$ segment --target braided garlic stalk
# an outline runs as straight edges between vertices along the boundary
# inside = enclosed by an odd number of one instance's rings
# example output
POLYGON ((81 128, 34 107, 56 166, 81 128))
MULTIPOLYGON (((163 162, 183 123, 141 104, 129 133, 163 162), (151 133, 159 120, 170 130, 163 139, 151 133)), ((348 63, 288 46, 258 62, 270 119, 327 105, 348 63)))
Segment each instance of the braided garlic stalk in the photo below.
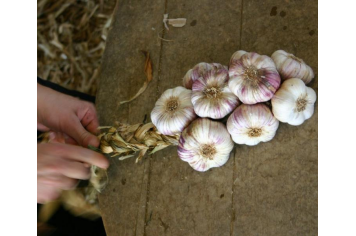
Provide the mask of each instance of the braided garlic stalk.
MULTIPOLYGON (((90 146, 89 148, 95 151, 109 155, 112 157, 119 157, 119 160, 124 160, 128 158, 136 156, 136 163, 140 161, 146 153, 152 154, 169 146, 178 146, 179 134, 175 135, 162 135, 152 123, 130 125, 117 122, 115 126, 107 126, 99 127, 102 131, 98 137, 100 140, 100 146, 97 148, 90 146)), ((87 186, 85 187, 77 187, 76 189, 63 191, 60 198, 57 202, 61 202, 66 209, 78 216, 83 216, 92 219, 94 219, 100 216, 98 201, 98 195, 105 187, 109 181, 106 170, 100 168, 92 165, 91 170, 91 177, 87 186)), ((42 134, 42 142, 50 142, 49 133, 42 134)), ((46 209, 48 215, 50 210, 46 209)))

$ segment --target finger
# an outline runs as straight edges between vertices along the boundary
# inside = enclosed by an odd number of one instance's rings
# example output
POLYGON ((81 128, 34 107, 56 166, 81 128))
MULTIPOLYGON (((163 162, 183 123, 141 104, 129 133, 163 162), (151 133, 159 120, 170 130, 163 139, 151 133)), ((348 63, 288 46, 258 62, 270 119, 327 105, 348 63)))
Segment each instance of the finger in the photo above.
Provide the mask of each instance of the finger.
POLYGON ((37 129, 44 132, 51 130, 49 128, 42 124, 37 122, 37 129))
POLYGON ((98 135, 100 132, 99 128, 98 130, 99 124, 97 121, 94 121, 90 123, 86 126, 85 125, 86 130, 87 130, 94 134, 98 135))
POLYGON ((93 165, 97 166, 101 168, 107 169, 109 165, 109 161, 106 158, 106 157, 101 154, 96 152, 89 149, 78 146, 71 145, 65 144, 61 144, 57 143, 51 147, 51 150, 54 155, 57 155, 71 160, 72 161, 87 163, 93 165))
MULTIPOLYGON (((57 159, 56 162, 51 162, 43 165, 38 172, 38 175, 44 176, 55 175, 63 175, 70 178, 77 179, 89 179, 90 175, 90 171, 89 168, 84 165, 84 163, 70 160, 68 159, 57 159)), ((71 145, 66 145, 69 146, 71 145)))
POLYGON ((80 121, 77 117, 73 115, 67 125, 68 126, 64 128, 64 132, 74 139, 79 144, 84 147, 88 147, 88 145, 91 145, 96 147, 99 146, 99 141, 97 137, 89 132, 85 129, 80 121))
POLYGON ((99 123, 94 105, 90 104, 88 104, 88 107, 84 114, 78 114, 78 118, 79 117, 82 124, 88 131, 92 133, 97 134, 99 130, 98 129, 99 123))
POLYGON ((52 187, 64 190, 69 190, 75 188, 75 187, 77 184, 78 180, 66 177, 67 176, 61 175, 41 175, 37 177, 37 182, 40 183, 48 185, 52 187))
POLYGON ((57 189, 48 185, 42 184, 37 184, 37 202, 43 204, 49 201, 52 201, 56 199, 60 196, 60 190, 57 189))
POLYGON ((61 164, 60 163, 59 169, 60 173, 67 177, 75 179, 78 179, 85 180, 90 178, 90 169, 85 166, 84 167, 84 163, 73 161, 69 161, 69 160, 65 162, 61 164))

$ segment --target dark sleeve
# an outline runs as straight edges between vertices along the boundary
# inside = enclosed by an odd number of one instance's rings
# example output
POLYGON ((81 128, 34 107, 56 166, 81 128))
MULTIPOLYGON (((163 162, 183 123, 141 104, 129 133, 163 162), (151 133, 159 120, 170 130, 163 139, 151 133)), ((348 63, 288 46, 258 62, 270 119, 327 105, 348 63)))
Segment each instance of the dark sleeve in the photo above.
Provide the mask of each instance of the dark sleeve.
POLYGON ((44 80, 38 77, 37 78, 37 83, 50 88, 56 91, 75 97, 79 98, 79 99, 87 101, 95 104, 95 96, 93 96, 80 92, 74 90, 70 90, 63 87, 57 84, 53 83, 49 81, 44 80))

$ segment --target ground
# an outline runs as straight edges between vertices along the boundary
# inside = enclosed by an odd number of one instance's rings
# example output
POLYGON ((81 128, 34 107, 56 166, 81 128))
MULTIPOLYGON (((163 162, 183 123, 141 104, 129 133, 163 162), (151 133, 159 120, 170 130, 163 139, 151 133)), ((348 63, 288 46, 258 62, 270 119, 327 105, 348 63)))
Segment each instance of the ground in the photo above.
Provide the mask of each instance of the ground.
MULTIPOLYGON (((317 103, 313 117, 300 126, 296 127, 281 123, 276 135, 272 141, 252 147, 236 144, 228 162, 222 168, 215 168, 203 173, 194 171, 189 165, 178 158, 175 146, 147 157, 136 165, 133 158, 122 161, 112 157, 109 172, 109 184, 99 198, 104 222, 108 235, 317 235, 318 205, 317 194, 318 170, 317 143, 318 125, 318 108, 317 103)), ((187 71, 199 62, 215 62, 227 65, 232 54, 238 50, 252 51, 269 56, 278 49, 285 50, 301 58, 312 67, 316 75, 314 80, 308 85, 318 92, 318 76, 317 1, 294 1, 282 0, 264 1, 230 0, 219 2, 210 0, 196 1, 180 1, 161 0, 153 2, 141 1, 119 1, 103 57, 97 96, 97 106, 101 125, 112 125, 116 121, 133 124, 149 120, 149 116, 156 100, 166 89, 181 85, 183 77, 187 71), (120 105, 119 102, 132 97, 141 87, 146 78, 144 72, 145 57, 140 50, 150 51, 153 67, 153 79, 144 93, 132 102, 120 105), (162 23, 164 13, 169 13, 169 18, 187 18, 187 24, 182 28, 165 29, 162 23)))

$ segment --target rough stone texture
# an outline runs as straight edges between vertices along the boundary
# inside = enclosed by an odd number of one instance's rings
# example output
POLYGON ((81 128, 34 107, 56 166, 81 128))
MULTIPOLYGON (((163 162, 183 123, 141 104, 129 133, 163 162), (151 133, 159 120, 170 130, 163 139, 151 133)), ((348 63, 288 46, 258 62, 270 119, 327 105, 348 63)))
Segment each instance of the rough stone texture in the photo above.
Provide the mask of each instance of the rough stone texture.
MULTIPOLYGON (((108 235, 284 235, 317 235, 317 129, 318 117, 316 104, 314 117, 297 127, 281 124, 276 136, 271 142, 260 144, 254 147, 236 146, 229 160, 223 167, 213 169, 204 173, 195 172, 189 165, 178 158, 176 148, 172 147, 146 158, 140 164, 134 164, 134 159, 119 161, 113 158, 109 172, 110 183, 99 199, 101 204, 104 222, 108 235)), ((228 0, 219 2, 210 0, 194 1, 180 0, 182 1, 119 1, 113 28, 109 36, 104 58, 97 98, 97 106, 101 125, 111 125, 115 121, 135 123, 142 122, 145 116, 149 119, 149 114, 156 100, 163 91, 169 88, 181 85, 181 80, 187 70, 199 62, 215 62, 227 64, 233 52, 240 49, 271 55, 276 49, 284 49, 304 59, 314 70, 316 77, 309 86, 317 90, 317 1, 287 1, 278 0, 266 1, 228 0), (145 79, 143 71, 144 57, 140 50, 147 50, 151 54, 154 72, 154 78, 145 93, 131 103, 118 106, 118 102, 127 99, 136 93, 145 79), (169 13, 169 18, 187 18, 187 24, 182 28, 170 27, 169 31, 163 30, 162 19, 165 12, 169 13)))

